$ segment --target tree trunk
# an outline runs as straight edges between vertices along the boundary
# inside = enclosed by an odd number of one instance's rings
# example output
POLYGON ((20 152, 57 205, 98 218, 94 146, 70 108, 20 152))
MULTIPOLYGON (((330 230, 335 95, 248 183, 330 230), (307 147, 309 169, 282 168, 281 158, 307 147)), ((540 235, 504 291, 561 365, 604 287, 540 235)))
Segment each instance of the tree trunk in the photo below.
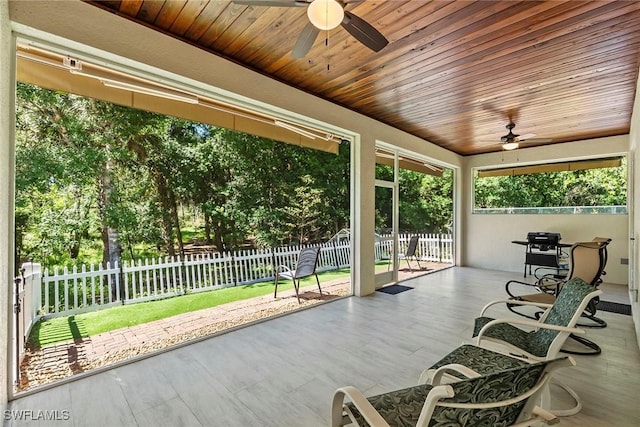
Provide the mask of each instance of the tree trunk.
POLYGON ((218 252, 224 252, 226 248, 222 239, 222 234, 223 236, 222 228, 218 225, 220 224, 215 224, 213 225, 214 237, 214 243, 218 252))
MULTIPOLYGON (((112 268, 117 265, 121 265, 121 246, 118 240, 119 236, 118 230, 108 226, 108 221, 106 217, 106 210, 110 200, 113 188, 110 177, 110 172, 109 157, 107 154, 107 161, 103 166, 103 170, 99 179, 99 211, 101 218, 101 225, 102 223, 101 233, 103 244, 103 267, 106 268, 107 264, 112 268)), ((111 294, 113 302, 118 300, 118 292, 116 288, 116 274, 110 275, 111 287, 111 294)), ((119 292, 121 299, 123 296, 123 288, 119 292)), ((108 145, 105 151, 109 151, 108 145)), ((122 281, 120 285, 122 288, 122 281)))
POLYGON ((211 245, 212 241, 211 236, 211 218, 209 214, 205 212, 204 215, 204 230, 206 243, 207 245, 211 245))
POLYGON ((173 242, 173 233, 172 210, 168 195, 168 190, 164 176, 156 170, 152 170, 153 176, 155 181, 159 199, 162 209, 163 234, 162 237, 165 248, 169 256, 171 257, 175 256, 175 250, 173 242))
POLYGON ((175 194, 171 188, 168 188, 168 198, 169 198, 168 202, 170 203, 173 222, 176 232, 176 236, 178 244, 179 252, 181 256, 184 256, 184 246, 179 220, 177 203, 176 199, 175 194))

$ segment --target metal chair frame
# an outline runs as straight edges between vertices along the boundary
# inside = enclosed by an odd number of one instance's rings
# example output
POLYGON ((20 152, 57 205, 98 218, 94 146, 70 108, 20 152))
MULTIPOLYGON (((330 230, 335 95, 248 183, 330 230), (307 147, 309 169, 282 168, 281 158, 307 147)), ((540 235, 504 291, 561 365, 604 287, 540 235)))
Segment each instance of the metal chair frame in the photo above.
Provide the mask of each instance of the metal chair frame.
POLYGON ((310 276, 315 276, 315 277, 320 294, 322 297, 322 292, 316 270, 318 260, 320 251, 320 247, 307 247, 300 250, 295 270, 291 270, 288 266, 282 265, 276 269, 275 280, 274 298, 277 298, 277 290, 280 278, 289 279, 293 281, 294 288, 298 302, 300 304, 299 286, 300 288, 300 280, 310 276))

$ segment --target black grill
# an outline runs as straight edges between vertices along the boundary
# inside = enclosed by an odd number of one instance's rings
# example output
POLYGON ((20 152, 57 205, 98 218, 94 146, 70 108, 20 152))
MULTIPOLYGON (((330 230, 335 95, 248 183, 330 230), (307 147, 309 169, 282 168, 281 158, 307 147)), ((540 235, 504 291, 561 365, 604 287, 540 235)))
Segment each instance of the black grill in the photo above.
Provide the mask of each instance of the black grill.
POLYGON ((555 249, 561 239, 560 233, 554 232, 528 232, 527 237, 527 241, 530 247, 538 249, 544 251, 551 249, 555 249))

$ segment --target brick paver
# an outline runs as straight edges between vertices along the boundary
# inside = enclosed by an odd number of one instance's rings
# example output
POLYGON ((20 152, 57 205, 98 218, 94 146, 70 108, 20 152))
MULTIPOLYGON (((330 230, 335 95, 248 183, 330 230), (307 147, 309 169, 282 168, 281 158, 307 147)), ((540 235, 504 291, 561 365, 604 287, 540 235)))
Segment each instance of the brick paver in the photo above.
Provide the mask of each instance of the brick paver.
MULTIPOLYGON (((21 368, 22 389, 59 379, 72 374, 125 359, 134 355, 156 350, 180 342, 281 313, 295 310, 301 307, 297 302, 293 289, 277 293, 279 297, 274 299, 272 294, 234 302, 211 308, 200 310, 134 326, 120 329, 85 338, 63 342, 40 349, 26 356, 21 368)), ((316 284, 301 288, 302 307, 346 295, 349 285, 347 279, 339 279, 334 281, 322 283, 323 297, 318 294, 316 284)), ((408 277, 408 272, 401 272, 401 278, 408 277)))
MULTIPOLYGON (((234 319, 261 310, 272 308, 276 308, 289 303, 296 298, 292 291, 285 291, 275 299, 270 295, 234 302, 211 308, 183 314, 143 324, 112 331, 90 337, 81 341, 80 345, 87 347, 87 358, 91 360, 99 358, 110 352, 116 352, 130 347, 142 345, 156 340, 169 338, 175 335, 193 332, 217 322, 234 319), (90 342, 92 346, 86 346, 90 342)), ((325 289, 330 296, 335 290, 348 287, 347 282, 342 279, 339 283, 323 285, 323 293, 325 289)), ((67 346, 72 345, 73 341, 65 343, 67 346)), ((328 296, 323 299, 330 299, 328 296)), ((336 298, 334 294, 331 298, 336 298)))

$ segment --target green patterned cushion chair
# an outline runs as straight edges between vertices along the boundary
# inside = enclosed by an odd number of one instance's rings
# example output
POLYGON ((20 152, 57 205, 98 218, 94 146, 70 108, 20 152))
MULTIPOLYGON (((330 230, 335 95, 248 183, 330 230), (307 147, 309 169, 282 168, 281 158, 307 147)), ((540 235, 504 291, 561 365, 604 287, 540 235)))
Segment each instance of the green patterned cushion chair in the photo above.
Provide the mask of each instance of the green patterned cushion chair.
MULTIPOLYGON (((565 357, 551 361, 544 361, 531 364, 523 363, 485 375, 458 365, 444 365, 439 369, 443 371, 455 371, 465 379, 449 384, 423 384, 367 398, 354 387, 344 387, 337 390, 334 395, 332 409, 332 427, 350 424, 379 427, 388 426, 417 427, 438 426, 527 426, 542 422, 551 423, 558 421, 553 415, 536 406, 539 395, 548 382, 551 371, 563 366, 573 366, 573 360, 565 357), (344 403, 345 397, 349 398, 350 402, 344 403)), ((435 378, 442 378, 437 373, 435 378)))
MULTIPOLYGON (((499 350, 509 355, 532 361, 549 360, 555 358, 571 334, 581 335, 585 332, 576 326, 583 312, 592 299, 600 295, 602 291, 595 288, 581 279, 577 277, 566 282, 553 304, 542 304, 526 301, 504 300, 491 302, 484 307, 479 318, 475 320, 473 335, 475 339, 474 343, 479 346, 499 350), (499 304, 514 304, 536 306, 545 310, 538 321, 518 317, 502 318, 495 319, 484 315, 489 308, 499 304)), ((565 390, 575 401, 575 406, 569 409, 553 411, 556 416, 571 416, 581 411, 582 405, 578 395, 566 385, 554 380, 554 384, 565 390)), ((547 390, 545 400, 549 399, 547 390)), ((547 401, 543 406, 549 406, 547 401)))
POLYGON ((528 361, 499 353, 480 347, 473 345, 465 344, 455 349, 422 373, 419 380, 420 384, 426 383, 430 384, 439 383, 444 379, 449 379, 453 381, 466 378, 456 371, 448 371, 441 369, 445 366, 463 366, 472 370, 481 375, 487 375, 530 364, 528 361), (441 374, 443 378, 433 378, 437 371, 441 374))
POLYGON ((481 345, 483 340, 491 341, 507 347, 510 353, 527 359, 540 360, 555 358, 568 337, 571 333, 582 334, 583 330, 576 328, 576 324, 585 308, 593 298, 603 293, 579 278, 574 278, 567 282, 553 304, 538 304, 522 301, 495 301, 490 303, 482 310, 481 317, 476 319, 473 334, 476 344, 481 345), (496 319, 484 316, 488 308, 497 304, 514 304, 533 305, 547 309, 538 321, 516 318, 506 318, 496 319))

